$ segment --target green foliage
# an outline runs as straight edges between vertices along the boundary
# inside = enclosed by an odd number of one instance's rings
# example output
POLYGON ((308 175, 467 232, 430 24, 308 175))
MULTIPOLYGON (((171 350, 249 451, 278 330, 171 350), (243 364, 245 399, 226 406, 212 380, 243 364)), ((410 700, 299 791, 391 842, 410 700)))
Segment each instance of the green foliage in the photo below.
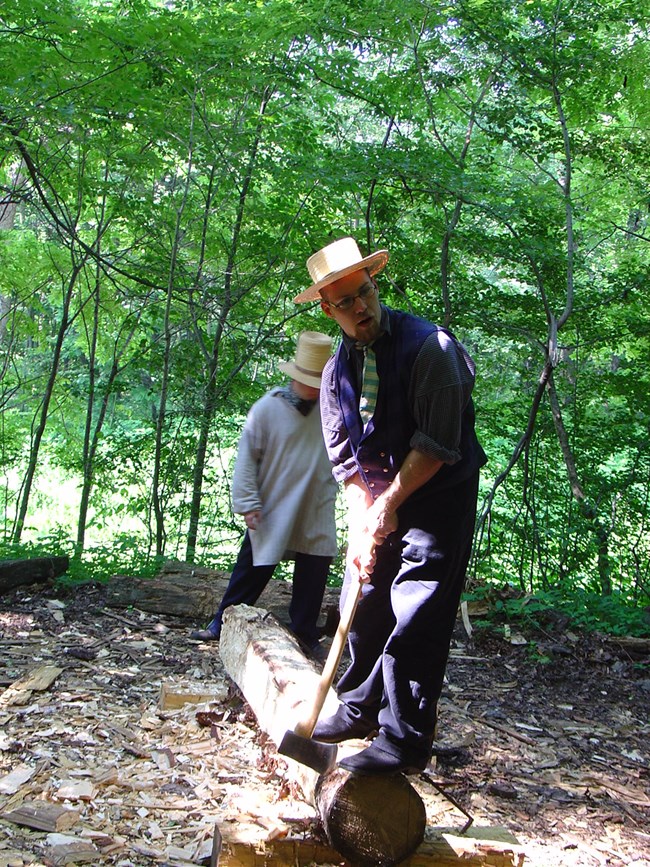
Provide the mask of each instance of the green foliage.
POLYGON ((140 539, 126 534, 117 534, 109 547, 97 546, 87 549, 81 557, 72 557, 69 570, 57 580, 63 586, 72 587, 78 584, 91 581, 105 583, 114 575, 124 575, 147 578, 157 576, 164 558, 156 557, 143 558, 140 539))
POLYGON ((472 622, 477 626, 501 630, 504 623, 519 626, 526 635, 555 635, 561 639, 563 632, 574 630, 590 632, 600 632, 613 635, 646 637, 650 636, 650 623, 648 616, 650 597, 638 601, 619 593, 604 597, 596 592, 579 588, 562 586, 544 591, 537 591, 533 594, 520 594, 513 588, 484 587, 475 589, 465 595, 466 600, 486 603, 486 612, 472 622))
POLYGON ((29 541, 17 543, 4 539, 0 545, 0 560, 27 559, 48 556, 69 556, 71 551, 69 540, 60 532, 55 532, 50 535, 44 535, 36 541, 29 541))
POLYGON ((3 5, 0 53, 0 198, 12 211, 0 238, 0 403, 3 539, 76 539, 80 574, 108 574, 114 555, 134 570, 161 555, 190 556, 218 565, 229 564, 242 530, 229 511, 229 477, 233 452, 246 410, 278 377, 278 362, 291 356, 301 328, 336 331, 315 306, 296 309, 290 298, 306 284, 305 258, 333 237, 352 232, 364 247, 388 246, 392 259, 380 283, 383 299, 453 327, 477 361, 476 407, 479 433, 489 457, 481 492, 487 515, 477 537, 475 571, 481 581, 511 580, 525 592, 604 593, 638 602, 647 596, 650 578, 648 529, 650 392, 648 379, 650 263, 648 236, 650 65, 647 17, 641 0, 566 3, 456 0, 433 8, 415 0, 356 3, 175 1, 12 3, 3 5), (559 419, 545 393, 532 413, 540 378, 551 349, 559 419), (24 530, 16 516, 26 506, 24 530))
POLYGON ((140 539, 123 534, 117 534, 108 547, 99 546, 86 550, 82 558, 75 557, 73 543, 66 535, 62 527, 57 531, 40 537, 37 542, 7 543, 0 544, 0 560, 31 559, 40 557, 63 556, 70 556, 70 564, 66 573, 56 578, 55 585, 70 588, 82 583, 91 582, 106 583, 112 575, 123 574, 140 577, 152 577, 158 573, 162 561, 155 558, 143 559, 141 551, 140 539))

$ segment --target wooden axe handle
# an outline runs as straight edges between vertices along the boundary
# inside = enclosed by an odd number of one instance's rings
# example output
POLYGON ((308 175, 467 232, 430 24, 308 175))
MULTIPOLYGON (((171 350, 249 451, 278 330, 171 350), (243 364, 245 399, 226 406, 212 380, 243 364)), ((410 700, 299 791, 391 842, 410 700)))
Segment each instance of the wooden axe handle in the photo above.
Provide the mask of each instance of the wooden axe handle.
POLYGON ((317 721, 337 671, 361 594, 362 582, 357 577, 350 587, 344 605, 336 632, 320 677, 315 696, 308 716, 299 722, 294 729, 295 733, 307 738, 311 737, 317 721))

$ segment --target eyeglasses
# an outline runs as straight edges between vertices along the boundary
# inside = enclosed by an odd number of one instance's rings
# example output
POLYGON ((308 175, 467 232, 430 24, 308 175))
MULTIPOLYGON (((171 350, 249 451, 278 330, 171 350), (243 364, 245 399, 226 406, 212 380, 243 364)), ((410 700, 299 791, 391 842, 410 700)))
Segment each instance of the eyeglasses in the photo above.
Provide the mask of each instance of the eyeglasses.
POLYGON ((359 290, 356 294, 347 296, 337 303, 330 301, 325 302, 330 306, 342 311, 347 311, 352 309, 357 298, 366 299, 375 293, 377 288, 375 282, 366 282, 359 290))

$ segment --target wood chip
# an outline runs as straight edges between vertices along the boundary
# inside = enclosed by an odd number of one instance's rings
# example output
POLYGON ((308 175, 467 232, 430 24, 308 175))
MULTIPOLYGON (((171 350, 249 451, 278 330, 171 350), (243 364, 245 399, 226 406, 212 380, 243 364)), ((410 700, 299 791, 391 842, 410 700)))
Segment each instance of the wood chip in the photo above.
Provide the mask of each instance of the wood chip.
POLYGON ((64 670, 54 665, 43 665, 25 675, 10 685, 0 696, 0 707, 23 706, 29 702, 34 691, 45 691, 64 670))
POLYGON ((56 798, 60 800, 80 801, 91 801, 95 794, 95 788, 91 782, 87 780, 76 781, 70 780, 63 780, 56 792, 56 798))
POLYGON ((84 863, 97 863, 100 858, 100 852, 92 842, 74 837, 70 837, 60 834, 49 834, 46 840, 48 847, 48 857, 54 867, 62 865, 84 863))
POLYGON ((54 832, 55 831, 65 831, 74 826, 80 818, 79 812, 45 801, 24 802, 24 803, 10 812, 1 814, 3 818, 15 824, 26 826, 38 830, 54 832))
POLYGON ((159 705, 160 709, 165 711, 178 709, 187 704, 198 704, 223 701, 225 697, 222 685, 216 685, 213 689, 209 690, 203 685, 202 689, 194 691, 188 689, 188 685, 179 688, 178 685, 174 685, 167 682, 162 682, 160 690, 159 705))
POLYGON ((0 793, 5 794, 14 794, 34 775, 35 768, 22 764, 6 775, 0 778, 0 793))

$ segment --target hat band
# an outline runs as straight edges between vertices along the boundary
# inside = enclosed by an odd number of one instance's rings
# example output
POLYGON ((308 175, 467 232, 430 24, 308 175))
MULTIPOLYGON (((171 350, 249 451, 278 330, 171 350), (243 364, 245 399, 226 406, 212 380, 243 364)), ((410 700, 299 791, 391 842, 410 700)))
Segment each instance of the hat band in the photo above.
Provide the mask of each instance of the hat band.
POLYGON ((303 374, 311 376, 320 378, 322 374, 322 371, 317 371, 304 368, 294 363, 294 366, 296 370, 303 374))

